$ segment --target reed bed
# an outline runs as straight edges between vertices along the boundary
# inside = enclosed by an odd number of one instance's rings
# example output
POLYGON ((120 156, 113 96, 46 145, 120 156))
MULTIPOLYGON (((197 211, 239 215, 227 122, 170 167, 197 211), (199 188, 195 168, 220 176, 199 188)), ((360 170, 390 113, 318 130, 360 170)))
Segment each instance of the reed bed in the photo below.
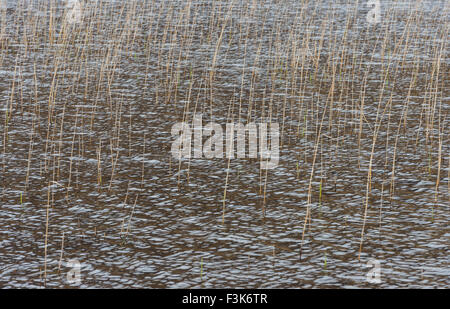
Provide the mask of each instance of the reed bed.
MULTIPOLYGON (((280 124, 281 168, 292 170, 293 181, 306 198, 296 206, 303 219, 298 224, 298 255, 302 257, 311 227, 327 194, 346 190, 349 172, 361 191, 360 207, 352 210, 357 216, 359 246, 354 247, 356 261, 364 253, 366 232, 382 223, 383 204, 395 203, 400 166, 405 158, 417 164, 408 167, 408 172, 433 183, 434 197, 428 212, 430 221, 435 220, 434 209, 450 202, 449 113, 449 22, 434 24, 449 13, 449 3, 444 1, 433 11, 428 10, 426 1, 396 1, 384 8, 381 22, 376 25, 367 24, 365 17, 368 11, 364 1, 339 0, 330 8, 325 1, 275 1, 263 0, 241 1, 164 1, 152 0, 106 1, 82 1, 82 19, 70 24, 65 19, 68 10, 60 0, 34 1, 18 0, 16 6, 2 11, 0 38, 1 104, 0 111, 2 200, 6 201, 9 190, 20 191, 20 204, 30 202, 27 207, 45 208, 42 236, 43 277, 59 268, 69 233, 85 233, 57 229, 51 215, 80 201, 79 195, 118 196, 124 206, 117 230, 108 232, 127 237, 132 233, 133 216, 148 188, 147 183, 153 172, 148 160, 155 158, 171 163, 165 177, 175 180, 174 186, 179 194, 187 193, 196 176, 193 159, 176 161, 170 154, 170 125, 180 121, 192 123, 195 114, 202 113, 204 122, 276 122, 280 124), (46 260, 51 251, 59 257, 59 266, 50 268, 46 260), (153 153, 152 143, 158 143, 161 152, 153 153), (338 168, 344 164, 348 169, 345 173, 338 168), (160 117, 159 127, 152 127, 160 117)), ((217 223, 226 225, 229 203, 236 202, 228 191, 235 181, 244 191, 242 160, 213 160, 227 171, 219 185, 217 223)), ((254 171, 260 206, 255 210, 263 218, 270 217, 275 204, 270 198, 277 189, 276 169, 254 171)), ((102 235, 101 226, 95 223, 91 230, 102 235)), ((203 257, 199 276, 203 282, 203 257)), ((325 253, 323 268, 327 268, 327 257, 325 253)))

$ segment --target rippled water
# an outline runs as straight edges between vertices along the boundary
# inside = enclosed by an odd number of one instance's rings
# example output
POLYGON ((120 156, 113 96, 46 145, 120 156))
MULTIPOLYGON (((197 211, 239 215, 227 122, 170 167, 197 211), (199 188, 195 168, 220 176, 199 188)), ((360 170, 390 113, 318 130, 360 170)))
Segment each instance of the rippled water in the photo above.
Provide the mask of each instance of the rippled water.
POLYGON ((81 287, 223 288, 450 287, 449 248, 449 101, 448 3, 441 1, 382 1, 382 22, 370 27, 365 20, 369 9, 364 1, 256 1, 223 1, 195 1, 93 1, 85 4, 84 19, 63 36, 60 31, 64 9, 59 1, 9 3, 1 24, 0 92, 1 138, 0 287, 77 287, 67 281, 68 261, 76 258, 81 264, 81 287), (171 157, 171 126, 182 120, 186 110, 190 122, 195 111, 223 126, 234 116, 234 121, 266 121, 270 111, 283 130, 279 167, 262 172, 256 159, 218 159, 193 159, 179 163, 171 157), (383 118, 373 152, 372 173, 362 251, 358 260, 364 218, 368 170, 379 101, 390 109, 383 118), (368 262, 374 259, 381 264, 381 284, 367 283, 368 262), (302 235, 308 207, 311 211, 302 246, 302 235), (224 223, 222 219, 224 188, 226 195, 224 223), (365 98, 361 113, 362 92, 365 98))

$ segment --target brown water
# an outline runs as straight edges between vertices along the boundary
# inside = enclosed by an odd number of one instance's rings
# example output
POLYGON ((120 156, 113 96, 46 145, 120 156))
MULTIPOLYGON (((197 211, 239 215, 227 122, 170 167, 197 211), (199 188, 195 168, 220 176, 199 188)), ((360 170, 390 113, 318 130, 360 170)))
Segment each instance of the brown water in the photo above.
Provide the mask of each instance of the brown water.
POLYGON ((448 3, 441 1, 382 1, 381 23, 371 27, 366 21, 366 1, 236 1, 231 9, 229 1, 155 1, 92 1, 84 9, 84 20, 62 35, 62 4, 55 1, 9 3, 1 23, 0 103, 1 152, 0 287, 73 287, 66 277, 70 258, 81 261, 81 287, 223 288, 450 287, 449 248, 449 121, 450 99, 448 35, 448 3), (180 163, 171 157, 171 126, 182 120, 185 111, 190 122, 195 111, 225 127, 226 122, 266 121, 270 113, 283 130, 279 167, 266 172, 259 169, 259 160, 247 159, 228 159, 193 159, 180 163), (364 219, 368 172, 379 101, 381 122, 373 151, 372 170, 361 260, 357 260, 364 219), (381 268, 381 284, 367 283, 368 260, 379 260, 381 268), (311 216, 302 242, 305 218, 309 207, 311 216), (224 188, 226 192, 224 224, 222 220, 224 188))

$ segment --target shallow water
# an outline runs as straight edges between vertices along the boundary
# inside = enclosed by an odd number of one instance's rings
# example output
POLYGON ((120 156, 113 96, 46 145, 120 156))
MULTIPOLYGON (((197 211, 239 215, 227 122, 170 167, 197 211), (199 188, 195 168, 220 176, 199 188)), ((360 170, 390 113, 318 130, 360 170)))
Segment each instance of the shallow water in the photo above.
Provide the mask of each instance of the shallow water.
POLYGON ((237 1, 231 10, 229 1, 136 1, 102 1, 101 7, 86 7, 83 21, 73 26, 65 41, 60 33, 63 4, 51 8, 43 1, 31 6, 9 3, 7 14, 2 17, 0 84, 1 146, 0 287, 74 287, 229 288, 450 287, 449 248, 449 101, 448 2, 424 1, 416 8, 408 1, 382 2, 382 22, 376 26, 367 25, 365 2, 356 7, 354 1, 307 1, 303 11, 299 1, 237 1), (226 122, 267 121, 268 109, 283 130, 279 167, 261 172, 258 159, 219 159, 193 159, 180 162, 171 157, 171 126, 182 120, 185 109, 190 122, 195 111, 225 127, 226 122), (361 257, 358 261, 365 209, 367 179, 380 95, 382 106, 391 106, 382 120, 373 152, 372 174, 361 257), (81 286, 67 281, 69 259, 77 259, 81 264, 81 286), (368 261, 378 259, 381 269, 381 283, 367 282, 368 261), (301 242, 308 207, 311 216, 301 242), (225 216, 222 224, 224 190, 226 186, 225 216), (314 165, 310 203, 308 189, 314 165), (361 118, 361 95, 364 91, 365 101, 361 118), (309 47, 300 44, 310 36, 309 47), (322 118, 320 143, 316 144, 322 118), (333 65, 339 77, 333 81, 333 65), (301 64, 292 67, 293 58, 301 64))

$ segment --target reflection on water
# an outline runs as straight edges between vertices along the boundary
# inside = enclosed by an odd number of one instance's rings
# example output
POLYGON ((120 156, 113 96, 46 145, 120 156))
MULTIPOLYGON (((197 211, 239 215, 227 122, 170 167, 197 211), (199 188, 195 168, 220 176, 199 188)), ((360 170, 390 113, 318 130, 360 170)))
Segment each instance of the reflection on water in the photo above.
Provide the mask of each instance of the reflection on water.
POLYGON ((160 287, 183 288, 208 287, 286 288, 333 287, 449 287, 449 106, 448 2, 444 1, 382 1, 381 23, 368 26, 366 18, 369 8, 354 1, 235 1, 192 1, 94 1, 83 4, 83 22, 63 26, 64 6, 42 1, 9 3, 1 19, 0 90, 1 140, 0 287, 72 287, 67 278, 69 259, 81 261, 81 287, 160 287), (228 122, 279 122, 282 136, 279 166, 271 171, 260 170, 257 159, 192 159, 179 162, 171 157, 171 126, 182 120, 191 121, 195 112, 223 126, 228 122), (368 260, 379 260, 381 268, 381 284, 367 283, 368 260), (358 256, 364 220, 364 238, 360 262, 358 256), (368 192, 367 187, 369 165, 372 173, 368 192))

